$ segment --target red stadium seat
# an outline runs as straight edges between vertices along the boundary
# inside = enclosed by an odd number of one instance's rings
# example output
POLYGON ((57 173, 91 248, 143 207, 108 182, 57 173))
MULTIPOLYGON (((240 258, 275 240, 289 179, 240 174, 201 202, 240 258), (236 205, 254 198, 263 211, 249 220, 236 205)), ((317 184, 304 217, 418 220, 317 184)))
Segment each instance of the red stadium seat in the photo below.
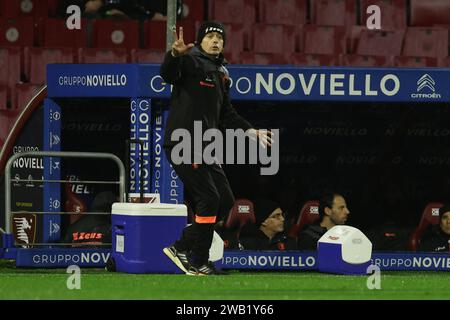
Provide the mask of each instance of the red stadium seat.
POLYGON ((287 55, 296 51, 299 51, 299 37, 296 27, 281 25, 255 24, 252 28, 252 51, 259 53, 275 53, 287 55))
POLYGON ((346 29, 343 27, 323 26, 307 25, 304 28, 304 53, 313 54, 341 54, 345 53, 346 49, 346 37, 345 39, 346 29))
POLYGON ((444 205, 438 202, 428 203, 423 212, 418 226, 415 228, 410 237, 409 244, 410 250, 417 251, 418 246, 420 242, 421 237, 426 229, 431 225, 439 225, 439 209, 444 205))
POLYGON ((410 15, 410 26, 430 26, 442 24, 445 25, 450 25, 450 2, 447 0, 411 0, 410 5, 411 10, 410 15))
POLYGON ((88 43, 87 24, 88 24, 87 20, 83 19, 81 21, 81 30, 68 30, 66 24, 66 20, 63 19, 49 18, 38 20, 37 24, 38 32, 38 42, 40 46, 49 47, 70 47, 75 48, 82 47, 86 47, 88 43))
POLYGON ((270 24, 280 24, 296 26, 306 24, 307 10, 307 0, 259 0, 259 14, 260 22, 270 24))
POLYGON ((423 57, 432 57, 439 58, 448 56, 448 29, 440 28, 431 28, 411 27, 407 29, 402 54, 406 56, 423 57))
MULTIPOLYGON (((0 85, 0 110, 6 110, 7 108, 8 90, 7 86, 3 85, 0 85)), ((1 145, 0 147, 1 149, 1 145)))
POLYGON ((131 62, 136 63, 162 63, 164 59, 165 51, 158 50, 144 49, 134 49, 132 50, 131 51, 131 62))
POLYGON ((233 230, 239 239, 240 233, 243 227, 249 224, 254 224, 256 220, 255 217, 254 208, 253 204, 250 200, 246 199, 236 199, 234 204, 225 222, 224 226, 226 229, 233 230))
POLYGON ((394 66, 397 67, 423 68, 424 67, 439 67, 443 63, 441 59, 425 57, 414 57, 400 56, 394 58, 394 66))
POLYGON ((261 53, 249 52, 242 52, 240 56, 239 63, 244 64, 252 64, 263 65, 276 64, 274 65, 281 64, 286 64, 286 60, 282 54, 261 53))
POLYGON ((108 49, 92 48, 78 48, 78 62, 81 63, 128 63, 128 54, 125 48, 108 49))
POLYGON ((337 66, 341 65, 340 59, 340 55, 330 55, 314 54, 310 54, 292 53, 286 63, 294 65, 315 66, 337 66))
POLYGON ((209 16, 209 20, 215 20, 220 21, 223 23, 236 23, 251 24, 255 23, 256 19, 256 0, 208 0, 209 16))
POLYGON ((94 21, 93 28, 93 47, 108 48, 126 48, 131 49, 140 47, 139 40, 139 22, 136 20, 122 20, 102 19, 94 21))
POLYGON ((20 48, 9 47, 11 48, 0 48, 0 71, 1 69, 0 78, 0 86, 5 86, 8 88, 7 93, 7 99, 11 101, 12 95, 11 95, 16 83, 20 82, 21 78, 21 60, 22 52, 20 48))
POLYGON ((352 0, 311 0, 311 17, 312 23, 317 25, 338 26, 349 26, 357 24, 356 15, 356 1, 352 0))
POLYGON ((360 15, 361 19, 360 24, 366 26, 367 19, 370 15, 367 12, 367 7, 371 5, 376 5, 380 7, 381 13, 381 28, 384 30, 390 30, 401 29, 406 28, 407 24, 407 5, 406 0, 361 0, 360 9, 360 15))
POLYGON ((315 222, 319 219, 319 201, 312 200, 306 202, 301 209, 297 220, 295 224, 290 227, 288 231, 288 236, 293 237, 297 237, 299 232, 302 230, 305 225, 311 224, 315 222))
POLYGON ((204 1, 194 0, 183 0, 184 8, 183 16, 183 20, 196 21, 201 21, 205 20, 205 10, 204 1))
POLYGON ((7 136, 15 123, 16 120, 19 114, 19 110, 0 110, 0 138, 2 138, 4 142, 5 141, 6 141, 7 136))
POLYGON ((248 48, 246 40, 246 36, 248 36, 245 32, 244 26, 241 24, 224 24, 227 36, 227 41, 224 48, 224 54, 227 60, 231 63, 236 63, 239 59, 240 54, 244 51, 244 47, 248 48))
MULTIPOLYGON (((159 50, 165 50, 166 46, 166 21, 144 21, 144 47, 148 49, 159 50)), ((189 40, 185 39, 186 43, 195 41, 193 39, 189 40)), ((178 35, 178 29, 177 32, 178 35)))
POLYGON ((355 67, 392 67, 394 64, 394 60, 392 56, 382 56, 362 55, 342 55, 342 65, 346 66, 355 67))
POLYGON ((361 32, 356 51, 357 54, 361 55, 384 56, 390 56, 401 55, 403 39, 404 35, 404 30, 387 31, 367 30, 362 30, 361 32))
MULTIPOLYGON (((144 21, 144 48, 148 49, 159 50, 166 50, 166 21, 144 21)), ((195 22, 191 21, 184 21, 177 22, 177 35, 180 26, 183 27, 183 36, 185 43, 194 43, 196 38, 195 26, 195 22)))
POLYGON ((8 18, 31 17, 46 17, 50 14, 55 14, 55 0, 0 0, 0 16, 8 18))
POLYGON ((13 103, 13 108, 20 109, 24 108, 29 101, 35 96, 42 87, 44 85, 40 84, 24 83, 19 83, 21 84, 16 84, 15 91, 13 94, 13 98, 12 105, 13 103))
POLYGON ((39 48, 25 48, 25 68, 27 77, 31 83, 46 83, 46 70, 47 64, 54 63, 74 63, 74 53, 72 48, 39 48))
POLYGON ((23 17, 25 18, 11 19, 0 18, 0 46, 33 46, 34 42, 34 27, 33 18, 29 17, 23 17))

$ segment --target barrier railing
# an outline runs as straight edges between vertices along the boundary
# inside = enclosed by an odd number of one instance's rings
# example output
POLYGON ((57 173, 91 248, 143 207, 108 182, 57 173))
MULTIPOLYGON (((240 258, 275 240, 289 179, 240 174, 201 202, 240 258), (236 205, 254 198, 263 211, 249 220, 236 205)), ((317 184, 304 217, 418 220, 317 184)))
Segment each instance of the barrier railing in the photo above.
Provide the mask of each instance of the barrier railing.
MULTIPOLYGON (((35 182, 83 184, 114 184, 119 185, 120 202, 125 202, 125 168, 123 163, 116 155, 108 153, 82 152, 67 152, 45 151, 35 151, 31 152, 18 153, 12 156, 7 162, 5 168, 5 230, 0 231, 8 237, 10 237, 6 247, 21 245, 13 241, 12 234, 12 222, 11 215, 22 213, 25 211, 11 211, 11 168, 13 163, 18 159, 24 157, 49 157, 72 158, 108 159, 113 161, 117 164, 119 171, 119 180, 111 181, 88 180, 82 181, 60 180, 50 180, 46 179, 36 180, 28 180, 16 179, 13 181, 28 181, 35 182)), ((50 214, 81 214, 78 212, 48 212, 40 211, 38 212, 25 212, 28 213, 39 214, 43 215, 50 214)), ((111 213, 99 212, 86 212, 85 214, 95 215, 102 214, 106 215, 111 213)), ((38 246, 49 245, 49 243, 34 243, 29 245, 38 246)), ((72 244, 60 243, 51 243, 51 245, 70 245, 72 244)))

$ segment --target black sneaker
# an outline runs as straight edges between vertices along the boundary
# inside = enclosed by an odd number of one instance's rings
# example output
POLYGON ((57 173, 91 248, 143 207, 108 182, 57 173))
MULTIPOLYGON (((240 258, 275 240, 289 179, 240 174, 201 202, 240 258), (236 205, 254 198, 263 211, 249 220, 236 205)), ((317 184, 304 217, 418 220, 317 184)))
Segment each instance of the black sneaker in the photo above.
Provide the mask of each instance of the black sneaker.
POLYGON ((193 274, 194 272, 190 262, 188 256, 187 252, 183 251, 178 251, 172 244, 172 246, 164 248, 163 251, 184 273, 189 274, 193 274))
POLYGON ((193 275, 200 275, 198 276, 207 275, 228 275, 230 274, 222 270, 216 269, 213 263, 211 262, 206 263, 208 264, 204 264, 198 267, 192 267, 191 272, 194 271, 196 271, 197 272, 193 275))

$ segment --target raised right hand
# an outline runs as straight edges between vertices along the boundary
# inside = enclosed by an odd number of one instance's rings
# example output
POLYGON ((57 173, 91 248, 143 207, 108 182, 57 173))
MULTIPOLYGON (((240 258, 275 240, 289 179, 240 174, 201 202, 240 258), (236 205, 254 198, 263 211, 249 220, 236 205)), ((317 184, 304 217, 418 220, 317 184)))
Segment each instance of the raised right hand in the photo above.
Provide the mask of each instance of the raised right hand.
POLYGON ((184 54, 188 52, 194 46, 193 42, 186 45, 184 42, 183 35, 183 27, 179 27, 179 38, 176 32, 176 28, 174 27, 173 31, 173 35, 174 41, 172 45, 172 56, 176 57, 184 54))

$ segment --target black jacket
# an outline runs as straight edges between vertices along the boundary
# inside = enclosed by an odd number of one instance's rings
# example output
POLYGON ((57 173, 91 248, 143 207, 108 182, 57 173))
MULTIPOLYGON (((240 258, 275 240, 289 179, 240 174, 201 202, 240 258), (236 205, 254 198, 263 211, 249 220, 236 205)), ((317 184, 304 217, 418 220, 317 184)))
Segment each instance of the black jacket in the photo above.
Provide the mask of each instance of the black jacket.
POLYGON ((271 240, 259 229, 254 226, 251 227, 244 229, 239 239, 240 246, 242 250, 270 250, 275 251, 296 250, 295 240, 286 236, 284 232, 277 233, 271 240))
POLYGON ((317 243, 320 238, 327 232, 327 228, 320 226, 320 223, 317 223, 306 226, 306 228, 299 233, 297 241, 297 245, 299 250, 309 250, 313 251, 317 250, 317 243))
POLYGON ((450 252, 450 236, 442 231, 439 225, 432 227, 425 232, 421 239, 418 249, 418 251, 431 252, 450 252))
POLYGON ((211 57, 196 46, 187 53, 178 57, 173 57, 169 50, 166 54, 160 72, 163 79, 168 83, 173 85, 173 89, 170 104, 170 111, 165 131, 164 147, 170 147, 176 145, 178 141, 171 141, 171 135, 174 130, 180 128, 187 129, 193 138, 194 121, 202 121, 202 132, 210 128, 221 129, 229 128, 246 130, 252 127, 247 121, 240 117, 230 103, 229 91, 230 81, 228 72, 223 65, 224 61, 222 54, 217 58, 211 57))

